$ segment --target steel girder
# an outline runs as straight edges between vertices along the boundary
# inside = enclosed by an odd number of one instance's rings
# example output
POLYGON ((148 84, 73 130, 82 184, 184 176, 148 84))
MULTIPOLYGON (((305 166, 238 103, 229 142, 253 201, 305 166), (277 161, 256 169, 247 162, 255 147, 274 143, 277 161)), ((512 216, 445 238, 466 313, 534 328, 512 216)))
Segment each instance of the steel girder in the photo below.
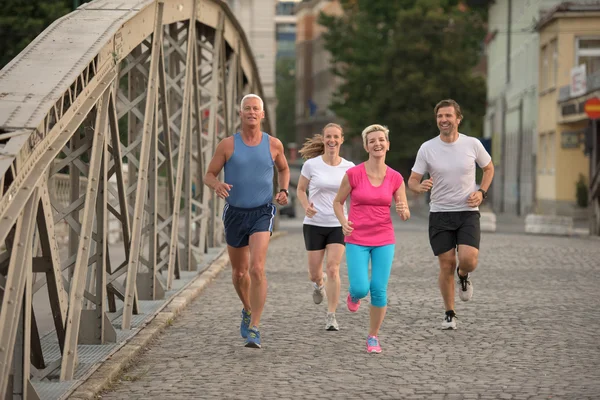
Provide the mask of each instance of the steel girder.
POLYGON ((61 381, 73 379, 78 361, 78 344, 98 344, 116 341, 116 329, 132 329, 132 316, 139 312, 139 300, 162 299, 182 270, 195 270, 208 248, 222 245, 223 229, 221 221, 222 201, 205 189, 202 180, 217 141, 236 130, 240 125, 236 105, 245 93, 263 94, 257 70, 246 36, 226 5, 218 0, 94 0, 53 24, 0 72, 0 241, 3 245, 0 255, 0 399, 11 393, 24 398, 38 398, 30 381, 59 376, 61 381), (60 347, 62 358, 48 362, 43 351, 33 295, 40 290, 46 294, 52 315, 53 333, 60 347), (60 198, 56 187, 57 180, 68 182, 68 194, 60 198), (119 245, 108 245, 111 231, 122 239, 119 245), (111 320, 108 313, 121 315, 111 320))

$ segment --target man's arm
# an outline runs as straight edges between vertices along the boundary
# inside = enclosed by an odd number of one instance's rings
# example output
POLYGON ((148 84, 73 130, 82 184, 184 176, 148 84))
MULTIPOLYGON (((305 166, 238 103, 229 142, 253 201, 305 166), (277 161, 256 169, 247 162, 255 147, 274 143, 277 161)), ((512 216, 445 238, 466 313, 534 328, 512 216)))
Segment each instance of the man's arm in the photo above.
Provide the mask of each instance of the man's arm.
MULTIPOLYGON (((289 185, 290 175, 289 167, 285 156, 283 144, 279 139, 275 138, 271 138, 276 155, 275 154, 274 162, 278 172, 278 189, 288 189, 289 185)), ((288 201, 288 196, 282 192, 277 192, 275 199, 279 205, 286 205, 288 201)))
POLYGON ((488 191, 493 179, 495 170, 494 171, 494 166, 492 161, 490 161, 486 166, 482 168, 483 172, 482 180, 480 186, 480 188, 487 192, 488 191))
POLYGON ((278 181, 279 189, 288 189, 290 177, 290 173, 289 166, 287 160, 285 156, 284 148, 282 143, 278 138, 273 138, 274 142, 274 146, 276 151, 276 155, 274 161, 276 167, 278 172, 278 181))
POLYGON ((410 190, 417 193, 421 193, 419 190, 421 180, 423 176, 422 174, 419 174, 411 170, 411 174, 408 180, 408 186, 410 190))
POLYGON ((226 160, 227 149, 232 138, 226 138, 219 143, 209 164, 204 179, 204 184, 215 191, 219 197, 224 198, 228 197, 228 193, 232 186, 219 181, 217 177, 219 175, 225 164, 226 160))
POLYGON ((426 180, 422 182, 421 181, 423 174, 419 174, 411 170, 411 174, 408 180, 408 185, 409 189, 416 193, 420 194, 429 191, 433 186, 433 182, 431 178, 426 180))
MULTIPOLYGON (((483 172, 482 180, 479 188, 487 192, 491 184, 494 174, 494 168, 493 163, 491 160, 486 166, 482 168, 483 172)), ((467 201, 468 206, 472 207, 476 207, 480 205, 483 201, 483 195, 480 191, 472 192, 467 201)))

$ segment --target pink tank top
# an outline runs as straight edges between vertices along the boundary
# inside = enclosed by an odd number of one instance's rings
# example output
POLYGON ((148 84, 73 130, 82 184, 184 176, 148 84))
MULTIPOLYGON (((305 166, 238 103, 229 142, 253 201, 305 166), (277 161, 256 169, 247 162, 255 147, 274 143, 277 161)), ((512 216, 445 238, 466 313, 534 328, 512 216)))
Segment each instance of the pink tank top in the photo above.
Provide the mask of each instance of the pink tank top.
POLYGON ((399 188, 403 182, 403 178, 401 174, 388 166, 385 177, 380 186, 373 186, 368 179, 364 162, 347 170, 351 190, 350 194, 351 204, 348 220, 352 222, 353 231, 351 235, 345 237, 346 243, 368 246, 381 246, 395 244, 395 238, 390 209, 394 194, 399 188))

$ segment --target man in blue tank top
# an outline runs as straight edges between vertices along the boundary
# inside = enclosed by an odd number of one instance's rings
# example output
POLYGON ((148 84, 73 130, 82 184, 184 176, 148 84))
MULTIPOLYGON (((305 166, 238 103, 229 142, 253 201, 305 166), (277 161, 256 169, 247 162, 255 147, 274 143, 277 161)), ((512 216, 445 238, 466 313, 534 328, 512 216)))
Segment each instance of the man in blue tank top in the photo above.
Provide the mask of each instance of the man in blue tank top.
POLYGON ((281 141, 261 131, 261 121, 264 117, 264 103, 258 95, 250 94, 242 98, 240 115, 242 124, 241 132, 222 140, 218 145, 208 168, 204 181, 220 197, 226 200, 223 216, 227 246, 232 268, 232 281, 238 295, 243 304, 240 332, 242 337, 246 339, 246 347, 261 348, 260 333, 258 327, 266 299, 267 285, 265 270, 266 256, 276 210, 272 203, 273 195, 273 166, 277 167, 279 191, 274 200, 281 205, 287 204, 290 172, 281 141), (219 181, 217 177, 224 167, 224 182, 219 181))

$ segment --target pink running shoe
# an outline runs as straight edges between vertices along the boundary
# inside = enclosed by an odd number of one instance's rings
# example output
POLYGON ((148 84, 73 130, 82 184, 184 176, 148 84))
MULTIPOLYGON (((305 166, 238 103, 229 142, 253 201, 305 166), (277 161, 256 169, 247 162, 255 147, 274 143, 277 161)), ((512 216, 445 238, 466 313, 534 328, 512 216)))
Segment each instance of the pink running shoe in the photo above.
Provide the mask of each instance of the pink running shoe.
POLYGON ((355 313, 353 312, 357 312, 360 306, 360 300, 359 300, 355 302, 351 296, 349 292, 347 298, 347 306, 349 311, 355 313))
POLYGON ((367 348, 367 353, 381 353, 382 351, 379 341, 377 337, 378 336, 368 336, 366 344, 367 348))

